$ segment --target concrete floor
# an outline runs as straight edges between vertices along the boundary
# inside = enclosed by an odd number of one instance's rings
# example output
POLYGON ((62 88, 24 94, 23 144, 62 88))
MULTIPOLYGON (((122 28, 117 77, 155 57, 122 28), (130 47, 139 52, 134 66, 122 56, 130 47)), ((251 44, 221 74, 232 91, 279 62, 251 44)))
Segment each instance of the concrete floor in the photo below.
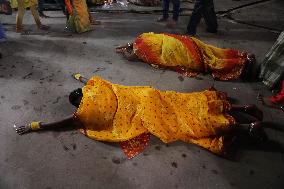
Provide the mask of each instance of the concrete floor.
MULTIPOLYGON (((156 70, 145 64, 138 62, 133 63, 127 61, 114 52, 115 46, 130 41, 143 32, 160 32, 183 33, 188 20, 186 16, 181 17, 178 28, 174 30, 168 30, 163 24, 159 24, 154 21, 160 15, 119 13, 94 13, 95 18, 102 21, 102 25, 95 27, 94 31, 80 35, 67 33, 64 29, 65 20, 60 12, 46 12, 54 18, 43 19, 43 23, 47 24, 52 27, 49 32, 36 31, 29 11, 24 20, 26 28, 31 30, 30 35, 22 35, 14 33, 15 21, 15 14, 11 16, 1 15, 1 22, 5 24, 7 30, 8 40, 0 45, 0 50, 4 56, 0 61, 0 159, 0 189, 10 189, 96 188, 195 188, 227 188, 284 188, 284 157, 283 153, 284 137, 284 119, 283 112, 267 108, 257 103, 256 96, 259 92, 265 95, 272 95, 262 84, 257 82, 245 83, 240 81, 228 82, 213 81, 212 77, 202 75, 195 78, 188 78, 182 77, 177 73, 170 71, 156 70), (127 159, 118 145, 94 141, 85 137, 74 130, 40 132, 19 136, 14 132, 13 123, 24 124, 34 120, 49 121, 59 119, 70 114, 76 110, 68 103, 68 94, 74 89, 82 85, 71 78, 71 74, 78 72, 88 77, 97 75, 113 82, 128 85, 150 85, 163 90, 172 90, 184 92, 203 90, 214 84, 217 89, 226 91, 239 103, 256 103, 264 112, 265 129, 270 139, 267 143, 256 145, 241 145, 233 161, 221 158, 194 145, 177 142, 166 145, 153 136, 151 139, 151 145, 141 154, 131 160, 127 159)), ((264 29, 235 23, 225 18, 219 17, 220 32, 216 35, 204 33, 205 27, 202 23, 198 31, 198 37, 209 43, 222 47, 228 47, 240 49, 255 53, 258 61, 261 61, 278 36, 277 31, 264 29)), ((283 1, 272 0, 260 4, 236 10, 230 13, 232 18, 276 29, 283 30, 283 1)), ((216 2, 216 11, 223 11, 252 1, 239 0, 241 1, 221 0, 216 2)))

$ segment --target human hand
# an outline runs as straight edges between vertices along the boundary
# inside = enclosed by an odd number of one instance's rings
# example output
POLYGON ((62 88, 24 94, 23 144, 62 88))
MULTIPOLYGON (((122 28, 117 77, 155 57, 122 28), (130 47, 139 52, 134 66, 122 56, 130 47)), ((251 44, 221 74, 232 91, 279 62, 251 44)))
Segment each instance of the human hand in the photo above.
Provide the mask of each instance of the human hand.
POLYGON ((14 128, 16 132, 20 135, 22 135, 32 131, 32 130, 29 124, 27 125, 18 125, 14 124, 14 128))

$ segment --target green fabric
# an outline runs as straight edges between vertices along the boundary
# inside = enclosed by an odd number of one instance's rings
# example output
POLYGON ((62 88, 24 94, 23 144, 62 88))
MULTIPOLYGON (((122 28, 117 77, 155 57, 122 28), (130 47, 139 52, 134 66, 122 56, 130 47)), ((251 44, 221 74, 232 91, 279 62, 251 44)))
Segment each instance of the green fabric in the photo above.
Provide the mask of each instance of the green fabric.
MULTIPOLYGON (((66 24, 67 29, 73 32, 78 33, 83 33, 89 31, 91 31, 91 26, 84 27, 80 22, 79 15, 78 16, 77 12, 75 8, 73 8, 73 14, 69 16, 69 18, 66 24)), ((73 4, 72 7, 74 7, 73 4)))
POLYGON ((260 71, 259 78, 263 79, 263 83, 270 88, 274 88, 280 84, 284 77, 283 78, 284 72, 284 30, 280 35, 275 43, 270 50, 266 55, 260 67, 260 71))

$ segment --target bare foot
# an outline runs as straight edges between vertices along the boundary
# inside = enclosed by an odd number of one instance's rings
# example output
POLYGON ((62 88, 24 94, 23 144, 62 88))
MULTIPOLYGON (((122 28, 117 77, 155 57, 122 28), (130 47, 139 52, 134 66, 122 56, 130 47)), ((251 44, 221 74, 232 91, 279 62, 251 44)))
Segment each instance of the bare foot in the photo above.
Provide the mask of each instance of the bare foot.
POLYGON ((257 121, 258 122, 251 123, 249 127, 249 135, 253 138, 259 141, 263 141, 267 140, 267 136, 263 129, 263 126, 262 128, 261 122, 257 121))
POLYGON ((14 125, 14 128, 16 132, 20 135, 22 135, 32 131, 31 127, 29 126, 31 125, 19 125, 21 126, 17 125, 14 125))
POLYGON ((23 29, 22 27, 16 27, 16 33, 22 33, 23 29))

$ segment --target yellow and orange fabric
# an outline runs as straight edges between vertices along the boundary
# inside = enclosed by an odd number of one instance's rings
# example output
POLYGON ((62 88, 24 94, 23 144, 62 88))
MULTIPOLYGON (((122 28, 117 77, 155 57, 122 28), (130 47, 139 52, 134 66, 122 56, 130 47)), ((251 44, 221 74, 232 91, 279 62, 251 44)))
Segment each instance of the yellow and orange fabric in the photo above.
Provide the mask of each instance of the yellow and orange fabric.
MULTIPOLYGON (((230 105, 225 99, 221 92, 206 90, 201 92, 185 93, 180 93, 172 91, 160 91, 148 86, 125 86, 113 84, 98 77, 92 77, 83 88, 83 96, 80 106, 74 115, 82 124, 80 131, 88 137, 99 141, 118 142, 125 142, 146 133, 151 133, 166 143, 172 142, 178 140, 199 145, 217 154, 222 154, 224 149, 224 138, 223 134, 230 130, 235 120, 225 112, 230 109, 230 105)), ((144 137, 143 141, 148 141, 144 137)))
POLYGON ((74 32, 79 33, 81 33, 86 32, 91 30, 91 23, 89 17, 88 8, 86 2, 86 0, 65 0, 66 7, 68 12, 70 16, 67 22, 67 28, 74 32))
MULTIPOLYGON (((34 6, 38 4, 38 0, 20 0, 21 2, 19 3, 23 2, 23 4, 24 8, 28 8, 32 6, 34 6)), ((14 8, 18 8, 18 0, 10 0, 11 7, 14 8)))
POLYGON ((222 80, 226 80, 237 79, 242 73, 247 61, 246 62, 247 53, 246 53, 231 49, 221 49, 205 43, 193 37, 170 34, 143 33, 135 39, 133 46, 134 53, 142 60, 146 63, 160 67, 174 70, 186 76, 195 76, 200 73, 211 72, 214 78, 222 80))

